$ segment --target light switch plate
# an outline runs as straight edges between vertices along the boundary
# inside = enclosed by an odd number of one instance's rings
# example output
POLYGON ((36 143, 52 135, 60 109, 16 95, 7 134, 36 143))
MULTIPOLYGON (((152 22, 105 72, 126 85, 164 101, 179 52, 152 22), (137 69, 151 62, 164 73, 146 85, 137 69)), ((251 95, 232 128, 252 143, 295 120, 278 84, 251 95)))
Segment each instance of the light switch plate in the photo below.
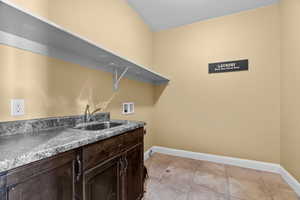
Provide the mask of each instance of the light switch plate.
POLYGON ((20 116, 25 115, 25 103, 24 99, 12 99, 11 102, 11 115, 14 116, 20 116))

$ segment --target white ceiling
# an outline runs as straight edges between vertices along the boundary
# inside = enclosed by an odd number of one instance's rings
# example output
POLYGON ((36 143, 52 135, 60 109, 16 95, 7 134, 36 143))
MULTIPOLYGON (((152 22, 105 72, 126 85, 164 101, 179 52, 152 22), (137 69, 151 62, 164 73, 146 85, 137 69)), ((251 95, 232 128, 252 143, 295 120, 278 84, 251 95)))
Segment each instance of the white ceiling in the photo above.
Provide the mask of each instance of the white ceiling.
POLYGON ((268 5, 278 2, 278 0, 127 0, 130 6, 134 8, 142 17, 149 26, 155 31, 171 28, 183 25, 190 24, 194 22, 216 17, 222 16, 235 13, 268 5))

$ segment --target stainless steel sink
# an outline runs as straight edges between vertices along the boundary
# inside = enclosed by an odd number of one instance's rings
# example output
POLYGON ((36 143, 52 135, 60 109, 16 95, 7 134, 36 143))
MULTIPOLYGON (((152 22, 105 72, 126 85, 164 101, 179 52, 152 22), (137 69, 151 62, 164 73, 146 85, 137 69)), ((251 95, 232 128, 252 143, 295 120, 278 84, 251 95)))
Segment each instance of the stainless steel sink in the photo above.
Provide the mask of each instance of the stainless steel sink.
POLYGON ((107 129, 123 125, 122 123, 113 122, 109 122, 109 121, 107 122, 95 123, 91 124, 83 125, 76 127, 73 128, 76 129, 91 131, 95 131, 107 129))

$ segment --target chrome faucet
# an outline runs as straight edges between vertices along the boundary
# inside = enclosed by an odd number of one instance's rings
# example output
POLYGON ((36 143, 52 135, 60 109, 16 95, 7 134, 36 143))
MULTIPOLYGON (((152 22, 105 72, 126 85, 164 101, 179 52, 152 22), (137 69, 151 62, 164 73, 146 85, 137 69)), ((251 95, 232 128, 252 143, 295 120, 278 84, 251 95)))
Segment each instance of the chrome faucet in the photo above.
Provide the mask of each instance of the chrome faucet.
POLYGON ((102 108, 98 108, 91 112, 90 111, 90 107, 88 104, 85 109, 84 117, 84 121, 85 123, 90 122, 95 113, 99 112, 103 109, 102 108))

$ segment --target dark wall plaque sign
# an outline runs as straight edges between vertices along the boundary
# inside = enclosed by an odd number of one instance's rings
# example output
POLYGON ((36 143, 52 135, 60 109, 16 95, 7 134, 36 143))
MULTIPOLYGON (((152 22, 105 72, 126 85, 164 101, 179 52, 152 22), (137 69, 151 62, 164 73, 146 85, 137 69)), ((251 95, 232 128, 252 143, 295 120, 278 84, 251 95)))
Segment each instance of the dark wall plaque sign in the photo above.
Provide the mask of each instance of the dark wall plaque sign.
POLYGON ((248 70, 249 62, 248 60, 239 60, 237 61, 223 62, 217 63, 213 63, 209 64, 209 73, 217 73, 228 72, 239 71, 243 71, 248 70))

